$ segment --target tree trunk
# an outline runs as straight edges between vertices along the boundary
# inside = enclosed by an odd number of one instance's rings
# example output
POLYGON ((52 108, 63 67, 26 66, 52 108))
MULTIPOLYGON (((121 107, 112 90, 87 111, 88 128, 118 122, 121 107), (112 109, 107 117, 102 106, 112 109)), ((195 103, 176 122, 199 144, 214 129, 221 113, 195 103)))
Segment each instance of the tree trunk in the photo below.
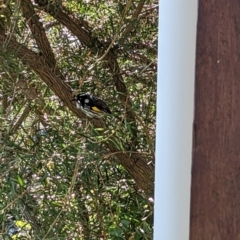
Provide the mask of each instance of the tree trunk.
POLYGON ((192 176, 191 203, 191 213, 190 240, 222 240, 231 239, 235 240, 240 239, 240 3, 236 0, 225 0, 207 1, 199 0, 199 15, 197 31, 197 47, 195 109, 194 132, 192 176))

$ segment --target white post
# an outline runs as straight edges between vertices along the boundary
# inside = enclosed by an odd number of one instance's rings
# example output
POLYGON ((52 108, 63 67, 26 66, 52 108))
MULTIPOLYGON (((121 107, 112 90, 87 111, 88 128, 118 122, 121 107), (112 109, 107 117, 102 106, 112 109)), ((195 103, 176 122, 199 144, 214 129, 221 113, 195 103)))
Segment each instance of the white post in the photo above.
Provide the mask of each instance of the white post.
POLYGON ((157 111, 156 150, 155 185, 154 239, 155 240, 189 240, 190 206, 191 161, 192 157, 192 138, 194 95, 195 63, 196 29, 197 21, 197 0, 160 0, 159 15, 158 63, 157 111))

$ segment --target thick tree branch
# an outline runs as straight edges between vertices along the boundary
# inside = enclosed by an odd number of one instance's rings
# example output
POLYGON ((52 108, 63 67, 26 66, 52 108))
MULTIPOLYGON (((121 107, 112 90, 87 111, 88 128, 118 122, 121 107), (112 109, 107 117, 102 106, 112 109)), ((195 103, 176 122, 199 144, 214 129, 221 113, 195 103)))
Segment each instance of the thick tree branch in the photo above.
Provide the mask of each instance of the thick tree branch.
MULTIPOLYGON (((85 116, 82 112, 78 110, 73 102, 71 101, 72 97, 72 92, 69 86, 65 83, 58 77, 54 73, 50 67, 46 64, 44 56, 40 56, 17 42, 13 39, 8 39, 8 45, 5 44, 6 37, 3 32, 0 32, 0 46, 5 46, 6 50, 10 52, 15 53, 17 57, 21 59, 21 61, 34 71, 47 85, 63 102, 74 114, 80 118, 84 118, 85 116)), ((119 159, 122 165, 127 169, 129 173, 135 181, 138 187, 144 190, 147 196, 153 196, 153 177, 154 167, 148 164, 145 158, 143 158, 142 154, 138 153, 127 154, 120 151, 112 144, 106 143, 108 149, 112 152, 118 152, 115 156, 119 159)), ((92 123, 93 122, 96 127, 103 127, 104 125, 102 121, 100 120, 93 119, 92 123)))
POLYGON ((1 31, 0 36, 0 43, 2 46, 5 45, 5 47, 8 51, 14 53, 15 51, 16 56, 21 59, 21 61, 29 67, 35 72, 39 75, 39 76, 48 86, 70 109, 72 111, 78 116, 82 118, 85 118, 84 114, 82 113, 78 110, 73 102, 71 102, 72 96, 72 91, 68 85, 62 81, 59 77, 55 75, 51 68, 46 64, 44 56, 40 56, 19 43, 13 39, 8 40, 8 44, 6 46, 5 43, 6 37, 1 31))
MULTIPOLYGON (((118 152, 115 156, 117 157, 120 162, 129 173, 135 181, 137 185, 140 189, 144 190, 146 196, 149 197, 153 197, 154 189, 154 183, 153 185, 154 179, 154 167, 152 163, 148 164, 146 159, 144 158, 142 154, 138 153, 133 153, 129 154, 121 152, 118 152)), ((111 152, 115 152, 119 151, 112 145, 108 144, 107 146, 111 152)))
MULTIPOLYGON (((62 24, 70 30, 79 40, 83 44, 90 48, 94 52, 99 52, 99 48, 101 52, 107 51, 104 47, 104 43, 103 45, 97 38, 93 38, 91 33, 89 29, 87 30, 82 20, 70 18, 62 9, 61 6, 57 6, 52 4, 47 0, 34 0, 44 11, 48 13, 56 19, 62 24)), ((115 54, 112 48, 106 55, 106 57, 108 64, 107 64, 112 74, 114 84, 116 88, 119 93, 119 97, 126 109, 126 118, 129 123, 131 123, 132 127, 133 138, 132 142, 136 142, 138 138, 137 137, 137 127, 135 118, 133 113, 131 109, 131 104, 129 95, 125 84, 123 80, 118 62, 115 54)))
MULTIPOLYGON (((75 35, 83 45, 85 45, 95 52, 96 52, 100 49, 96 49, 95 47, 99 48, 103 48, 99 50, 103 52, 107 49, 103 49, 104 45, 96 38, 92 38, 92 33, 88 30, 86 30, 81 20, 75 18, 75 19, 70 18, 64 11, 63 13, 61 6, 58 6, 58 8, 46 0, 45 1, 39 0, 35 0, 35 1, 44 11, 48 13, 56 19, 71 31, 73 35, 75 35)), ((111 50, 107 53, 106 58, 108 61, 108 65, 112 73, 114 82, 118 91, 123 94, 121 94, 121 96, 123 103, 125 103, 127 98, 128 98, 127 89, 123 81, 123 79, 120 73, 120 69, 118 63, 116 59, 116 55, 111 50)), ((128 99, 128 103, 127 106, 130 107, 131 105, 128 99)))
POLYGON ((45 57, 45 60, 51 68, 52 68, 56 71, 57 75, 61 76, 60 71, 57 69, 55 57, 54 55, 51 47, 42 24, 39 17, 36 13, 33 6, 31 1, 29 0, 21 0, 21 4, 20 4, 22 11, 23 15, 25 18, 28 25, 39 48, 40 53, 45 57))
POLYGON ((68 14, 67 14, 62 10, 61 6, 56 4, 57 5, 52 4, 46 0, 35 0, 35 3, 38 4, 41 9, 48 13, 69 29, 74 35, 78 37, 79 41, 84 45, 91 47, 94 45, 94 38, 92 38, 90 33, 85 27, 82 21, 78 19, 74 19, 70 18, 68 14))

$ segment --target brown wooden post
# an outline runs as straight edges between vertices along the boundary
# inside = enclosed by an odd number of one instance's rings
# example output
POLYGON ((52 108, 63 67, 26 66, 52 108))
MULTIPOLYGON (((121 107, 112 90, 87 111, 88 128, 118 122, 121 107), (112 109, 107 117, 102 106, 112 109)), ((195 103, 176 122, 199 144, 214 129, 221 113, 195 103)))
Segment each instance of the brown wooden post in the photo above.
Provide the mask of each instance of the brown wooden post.
POLYGON ((191 200, 191 213, 190 236, 190 240, 240 240, 240 1, 236 0, 199 0, 199 14, 197 30, 196 82, 194 131, 191 200))

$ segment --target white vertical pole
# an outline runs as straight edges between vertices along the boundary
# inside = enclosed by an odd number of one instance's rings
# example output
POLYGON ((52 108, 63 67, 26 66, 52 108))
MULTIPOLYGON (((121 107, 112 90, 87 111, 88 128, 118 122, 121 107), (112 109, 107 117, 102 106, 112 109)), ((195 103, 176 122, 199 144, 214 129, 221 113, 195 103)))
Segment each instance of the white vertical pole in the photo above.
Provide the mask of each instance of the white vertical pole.
POLYGON ((192 136, 194 96, 195 60, 196 31, 197 19, 197 0, 160 0, 159 15, 158 63, 157 111, 156 154, 155 183, 155 204, 154 227, 154 240, 189 240, 190 194, 191 168, 192 148, 192 136))

